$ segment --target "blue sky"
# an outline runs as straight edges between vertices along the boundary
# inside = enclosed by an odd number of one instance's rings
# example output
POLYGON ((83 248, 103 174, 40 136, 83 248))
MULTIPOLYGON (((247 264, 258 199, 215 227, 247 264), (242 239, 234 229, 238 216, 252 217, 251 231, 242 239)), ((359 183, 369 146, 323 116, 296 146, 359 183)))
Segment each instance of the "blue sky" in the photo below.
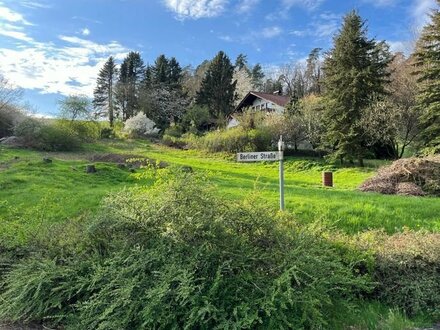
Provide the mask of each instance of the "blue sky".
POLYGON ((196 0, 0 0, 0 72, 15 84, 24 88, 24 99, 34 106, 38 113, 52 115, 57 113, 56 101, 65 95, 74 94, 92 95, 97 73, 107 58, 112 55, 119 61, 131 50, 140 51, 145 63, 152 63, 159 54, 176 57, 182 66, 197 65, 206 59, 211 59, 219 50, 223 50, 234 60, 239 53, 247 54, 250 64, 261 63, 270 74, 284 64, 303 60, 313 48, 318 47, 328 50, 331 46, 332 37, 340 26, 343 15, 355 8, 367 22, 369 35, 380 40, 387 40, 395 51, 410 52, 412 43, 420 29, 427 21, 427 13, 436 6, 435 0, 196 0))

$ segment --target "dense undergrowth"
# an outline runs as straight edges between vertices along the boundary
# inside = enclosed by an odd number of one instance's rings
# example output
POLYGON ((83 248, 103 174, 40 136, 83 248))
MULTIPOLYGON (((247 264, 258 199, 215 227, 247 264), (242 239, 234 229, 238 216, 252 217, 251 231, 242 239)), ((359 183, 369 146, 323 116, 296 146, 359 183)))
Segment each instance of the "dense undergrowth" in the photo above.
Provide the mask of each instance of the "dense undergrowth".
POLYGON ((82 153, 39 154, 34 151, 0 148, 0 226, 0 320, 34 320, 70 328, 185 328, 266 328, 345 329, 349 326, 365 329, 406 329, 414 325, 407 317, 426 316, 431 324, 440 318, 440 238, 435 229, 437 199, 366 194, 354 191, 357 183, 374 172, 374 163, 368 169, 342 168, 314 159, 291 159, 286 162, 286 185, 288 214, 277 214, 277 164, 237 164, 224 155, 207 157, 195 151, 174 150, 135 141, 129 142, 116 140, 85 146, 82 153), (135 174, 112 163, 97 163, 98 173, 88 176, 83 168, 91 155, 114 155, 118 153, 141 155, 191 168, 208 176, 212 186, 205 180, 165 170, 139 169, 135 174), (319 185, 321 170, 335 171, 337 187, 332 190, 322 189, 319 185), (44 164, 41 157, 53 155, 53 164, 44 164), (360 228, 351 222, 356 216, 365 222, 360 228), (162 173, 153 187, 149 188, 154 173, 162 173), (384 209, 395 213, 378 213, 377 205, 384 203, 384 209), (336 222, 330 215, 335 209, 342 221, 336 222), (112 191, 111 196, 98 205, 103 196, 112 191), (430 231, 412 231, 422 227, 430 231))
POLYGON ((342 329, 369 313, 378 312, 358 309, 374 299, 395 307, 388 312, 387 318, 363 323, 366 329, 377 329, 382 321, 383 328, 398 329, 396 323, 407 327, 410 322, 402 315, 403 311, 412 316, 422 313, 437 319, 440 303, 440 241, 437 234, 411 232, 389 236, 381 232, 369 232, 349 237, 321 224, 303 226, 290 214, 277 212, 256 194, 245 200, 231 201, 218 197, 215 189, 200 177, 167 170, 146 172, 156 176, 156 183, 149 188, 143 186, 112 194, 103 201, 97 215, 64 223, 35 238, 30 245, 30 253, 2 268, 0 299, 0 320, 42 321, 53 326, 62 325, 68 328, 119 329, 151 328, 224 329, 250 328, 273 329, 342 329))
POLYGON ((253 200, 232 202, 216 197, 215 192, 189 175, 172 180, 161 181, 152 188, 129 190, 113 195, 104 201, 101 211, 94 219, 75 229, 69 243, 61 249, 55 238, 40 242, 40 248, 34 247, 34 253, 5 275, 0 302, 0 318, 12 320, 44 320, 55 323, 62 323, 74 328, 113 329, 158 328, 218 329, 249 328, 318 328, 327 324, 332 317, 329 313, 336 302, 341 310, 348 309, 351 302, 370 289, 371 285, 367 275, 356 274, 362 260, 346 260, 333 245, 322 238, 318 231, 299 227, 290 216, 278 214, 266 205, 253 200))

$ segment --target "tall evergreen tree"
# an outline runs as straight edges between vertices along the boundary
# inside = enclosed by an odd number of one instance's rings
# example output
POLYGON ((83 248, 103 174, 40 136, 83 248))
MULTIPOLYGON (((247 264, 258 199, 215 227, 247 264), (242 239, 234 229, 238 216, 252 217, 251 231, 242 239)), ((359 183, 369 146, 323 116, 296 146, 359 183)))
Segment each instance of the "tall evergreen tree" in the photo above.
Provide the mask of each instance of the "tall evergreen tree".
POLYGON ((236 85, 236 81, 233 81, 234 66, 232 65, 228 56, 221 50, 213 59, 210 64, 205 76, 202 82, 200 90, 197 94, 196 102, 200 105, 206 105, 209 109, 212 116, 219 124, 226 119, 227 116, 232 113, 234 101, 236 97, 235 91, 236 85))
POLYGON ((114 108, 115 84, 116 77, 117 73, 116 65, 114 61, 113 57, 109 57, 109 58, 100 71, 98 75, 96 89, 95 87, 94 94, 93 104, 96 115, 101 116, 108 115, 109 122, 111 127, 113 127, 115 110, 114 108))
POLYGON ((249 71, 248 64, 247 55, 240 53, 237 57, 234 65, 237 70, 241 70, 244 69, 248 71, 249 71))
POLYGON ((139 91, 144 74, 144 65, 140 55, 138 52, 130 52, 124 60, 119 71, 119 77, 117 87, 117 99, 123 114, 123 121, 137 114, 139 110, 139 91))
POLYGON ((343 25, 340 31, 334 38, 334 46, 327 55, 324 62, 325 78, 324 82, 325 88, 325 96, 328 102, 328 107, 326 112, 327 130, 326 141, 334 149, 333 156, 342 159, 346 158, 352 161, 357 159, 362 167, 366 150, 364 140, 364 133, 361 125, 359 125, 363 110, 371 103, 375 96, 376 99, 385 93, 385 85, 388 79, 387 67, 392 58, 385 43, 378 43, 373 39, 368 39, 365 24, 357 13, 353 11, 344 17, 343 25))
MULTIPOLYGON (((419 75, 419 92, 417 102, 422 112, 421 123, 422 135, 422 139, 426 146, 433 147, 436 152, 440 152, 440 13, 439 9, 435 9, 431 14, 431 21, 423 30, 417 44, 415 56, 419 75)), ((440 6, 440 0, 436 1, 440 6)))
POLYGON ((160 84, 165 84, 168 82, 169 76, 169 62, 167 58, 162 54, 162 55, 158 56, 153 67, 152 66, 152 71, 153 83, 157 85, 160 84))
POLYGON ((171 88, 181 90, 182 88, 182 84, 183 74, 182 69, 175 57, 172 57, 168 62, 168 83, 171 88))
POLYGON ((265 75, 262 68, 260 64, 256 64, 252 69, 251 73, 253 89, 257 91, 263 91, 264 86, 264 82, 263 80, 265 76, 265 75))
POLYGON ((140 102, 141 102, 141 108, 148 118, 152 119, 160 129, 165 129, 173 122, 179 121, 183 115, 188 102, 183 92, 182 83, 183 75, 181 67, 177 60, 173 57, 169 59, 164 55, 159 55, 155 61, 154 65, 148 66, 145 70, 140 102))
POLYGON ((307 59, 306 66, 305 77, 305 95, 311 94, 315 94, 317 95, 321 94, 321 69, 320 56, 321 48, 314 48, 310 53, 307 59))

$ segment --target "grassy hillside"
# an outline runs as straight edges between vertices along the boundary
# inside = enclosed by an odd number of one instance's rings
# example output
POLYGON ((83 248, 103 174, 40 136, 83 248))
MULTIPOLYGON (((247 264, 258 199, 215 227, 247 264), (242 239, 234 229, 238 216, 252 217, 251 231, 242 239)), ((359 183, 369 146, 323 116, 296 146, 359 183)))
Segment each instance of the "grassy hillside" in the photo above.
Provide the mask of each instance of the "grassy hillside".
MULTIPOLYGON (((237 163, 233 156, 224 154, 205 154, 201 152, 176 150, 142 141, 119 141, 115 140, 86 145, 80 152, 60 153, 46 153, 12 148, 0 147, 0 254, 5 251, 19 257, 22 250, 9 250, 26 245, 35 241, 37 247, 40 241, 48 239, 47 229, 53 224, 75 219, 66 225, 62 237, 46 244, 57 251, 65 249, 76 249, 75 239, 84 239, 75 227, 76 221, 90 220, 89 215, 97 212, 103 197, 112 192, 137 185, 151 185, 151 180, 141 174, 149 170, 142 168, 134 171, 117 165, 127 158, 146 158, 171 164, 189 166, 196 172, 203 173, 216 185, 216 193, 231 200, 242 199, 249 194, 260 194, 275 209, 278 204, 278 163, 237 163), (85 166, 93 162, 99 171, 94 174, 85 174, 85 166), (42 157, 48 157, 54 161, 46 164, 42 157)), ((370 161, 365 168, 343 167, 327 164, 321 160, 290 157, 285 162, 286 194, 286 209, 300 222, 307 223, 319 221, 335 229, 351 234, 370 229, 384 229, 391 234, 404 228, 425 229, 436 232, 440 231, 440 200, 435 198, 423 198, 381 195, 357 192, 357 186, 372 175, 383 162, 370 161), (324 169, 334 171, 335 188, 322 188, 321 183, 321 173, 324 169)), ((414 325, 398 310, 374 301, 359 301, 353 310, 340 319, 334 318, 332 328, 344 330, 349 323, 364 329, 388 328, 393 329, 409 328, 414 325)), ((421 318, 416 324, 423 324, 433 320, 421 318)), ((58 226, 54 232, 61 231, 58 226)), ((10 258, 5 254, 6 261, 10 258)))
MULTIPOLYGON (((113 191, 138 184, 149 184, 146 180, 140 181, 127 169, 119 169, 116 163, 109 162, 117 155, 127 155, 165 161, 171 164, 191 166, 195 171, 204 171, 217 186, 220 194, 235 199, 257 192, 274 205, 278 205, 278 163, 237 163, 231 155, 211 155, 196 151, 183 151, 150 144, 144 141, 106 141, 88 145, 81 152, 69 153, 45 153, 2 147, 0 151, 0 199, 1 239, 5 245, 19 245, 36 232, 39 227, 73 217, 78 217, 86 213, 94 212, 103 196, 113 191), (85 165, 90 163, 92 157, 105 160, 97 163, 98 173, 90 175, 85 173, 85 165), (54 160, 52 164, 45 164, 41 159, 46 156, 54 160)), ((294 213, 299 221, 306 222, 321 221, 349 233, 353 233, 372 228, 382 228, 391 233, 406 227, 414 229, 424 228, 433 231, 440 231, 440 201, 435 198, 423 198, 379 195, 356 192, 356 187, 367 178, 373 175, 379 163, 371 161, 365 169, 335 167, 316 160, 308 160, 301 158, 288 158, 285 165, 286 193, 286 207, 288 211, 294 213), (334 171, 335 188, 321 188, 321 172, 326 168, 334 171)))

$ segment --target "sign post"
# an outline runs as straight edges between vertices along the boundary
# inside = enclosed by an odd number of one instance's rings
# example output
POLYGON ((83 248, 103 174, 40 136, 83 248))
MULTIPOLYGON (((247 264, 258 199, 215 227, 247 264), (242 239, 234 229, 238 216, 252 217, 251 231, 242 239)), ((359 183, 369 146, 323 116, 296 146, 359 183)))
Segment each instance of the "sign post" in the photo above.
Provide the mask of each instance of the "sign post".
POLYGON ((284 143, 281 135, 278 144, 278 152, 255 152, 241 153, 237 153, 237 162, 246 162, 269 161, 279 161, 279 182, 280 204, 280 210, 284 211, 285 208, 284 203, 284 172, 283 161, 284 143))
POLYGON ((284 143, 282 139, 282 134, 279 141, 278 142, 278 148, 280 156, 279 167, 279 181, 280 201, 280 210, 284 212, 285 207, 284 202, 284 170, 283 161, 284 143))

